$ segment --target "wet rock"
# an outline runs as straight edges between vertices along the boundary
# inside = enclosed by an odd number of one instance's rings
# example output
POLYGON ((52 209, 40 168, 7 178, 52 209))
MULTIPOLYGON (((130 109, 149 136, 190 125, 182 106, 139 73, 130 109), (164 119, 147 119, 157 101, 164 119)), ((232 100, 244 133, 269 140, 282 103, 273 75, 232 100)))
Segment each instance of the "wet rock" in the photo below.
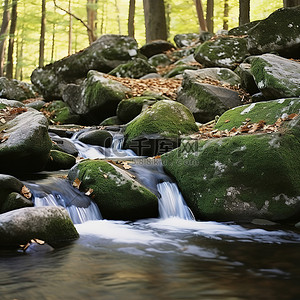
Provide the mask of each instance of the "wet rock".
POLYGON ((300 14, 300 7, 278 9, 267 18, 259 22, 258 24, 248 31, 248 48, 250 53, 254 55, 271 52, 276 52, 283 57, 292 58, 300 58, 300 28, 299 24, 300 14))
POLYGON ((233 69, 246 58, 249 54, 247 47, 247 39, 242 37, 234 37, 220 36, 215 39, 207 41, 197 47, 194 56, 198 62, 206 67, 223 67, 233 69))
POLYGON ((48 122, 44 115, 34 109, 28 108, 24 112, 17 114, 15 118, 1 125, 0 128, 2 142, 0 145, 0 168, 1 172, 10 174, 15 173, 26 173, 42 171, 47 161, 52 144, 48 134, 48 122))
POLYGON ((179 102, 186 106, 193 114, 196 121, 201 123, 205 123, 214 119, 217 115, 221 115, 223 113, 227 110, 234 107, 241 105, 241 101, 237 92, 223 87, 202 83, 201 77, 204 73, 200 70, 201 71, 185 71, 183 77, 182 88, 179 90, 177 100, 179 102))
POLYGON ((183 105, 177 102, 169 100, 160 100, 144 111, 136 118, 127 124, 125 131, 125 147, 133 150, 139 155, 145 155, 147 152, 151 156, 167 152, 179 145, 181 135, 189 134, 198 130, 198 129, 193 116, 189 110, 183 105))
POLYGON ((175 47, 172 43, 162 40, 157 40, 146 44, 139 49, 140 53, 148 58, 149 58, 157 54, 160 54, 170 50, 174 50, 175 48, 175 47))
POLYGON ((71 139, 64 138, 50 132, 49 131, 49 135, 51 139, 53 144, 52 146, 52 150, 58 150, 74 156, 76 157, 78 155, 78 151, 76 147, 72 141, 69 140, 71 139))
POLYGON ((92 145, 96 145, 104 147, 110 147, 113 139, 112 134, 105 130, 89 130, 82 133, 78 136, 78 140, 84 143, 92 145))
POLYGON ((251 71, 254 77, 256 83, 258 87, 263 94, 266 99, 277 99, 289 97, 300 97, 300 63, 271 54, 262 54, 264 55, 251 57, 249 59, 251 63, 251 71))
POLYGON ((31 85, 27 83, 19 81, 15 79, 11 80, 6 78, 7 77, 0 77, 0 97, 6 99, 20 101, 31 98, 35 98, 37 95, 36 91, 34 89, 33 85, 31 85))
POLYGON ((33 202, 20 194, 16 192, 13 192, 8 195, 3 204, 0 211, 3 213, 21 208, 27 207, 31 207, 33 206, 33 202))
POLYGON ((22 251, 27 254, 31 254, 38 255, 54 251, 54 248, 48 244, 41 240, 37 239, 32 239, 32 240, 22 247, 22 251))
POLYGON ((50 153, 48 161, 44 169, 48 171, 65 170, 69 169, 76 164, 76 158, 73 156, 64 152, 56 150, 51 150, 50 153))
POLYGON ((31 207, 29 208, 23 208, 8 212, 0 215, 0 246, 5 247, 17 247, 21 244, 24 244, 33 237, 43 240, 52 245, 71 241, 78 238, 79 236, 66 210, 61 207, 31 207))
POLYGON ((77 79, 85 78, 89 70, 95 70, 107 73, 119 65, 128 62, 137 55, 137 43, 132 37, 117 35, 103 35, 97 40, 84 50, 50 64, 42 68, 38 68, 34 70, 31 76, 32 83, 37 87, 40 92, 47 100, 62 99, 62 93, 67 83, 74 83, 75 85, 77 79))
POLYGON ((130 96, 131 90, 119 82, 110 78, 105 77, 105 74, 95 71, 89 71, 86 79, 81 86, 71 84, 64 90, 63 99, 69 106, 73 112, 81 117, 83 123, 90 125, 97 125, 106 118, 116 115, 117 104, 129 94, 130 96))
POLYGON ((154 73, 156 72, 156 68, 154 67, 145 60, 140 58, 137 58, 125 64, 122 64, 118 66, 110 72, 109 73, 110 75, 118 77, 125 77, 138 79, 150 73, 154 73))
POLYGON ((113 116, 108 118, 107 118, 100 123, 100 126, 107 126, 118 125, 122 125, 123 123, 117 116, 113 116))
POLYGON ((81 181, 80 188, 83 191, 92 189, 92 195, 93 199, 100 209, 103 218, 108 219, 133 220, 145 218, 158 217, 158 201, 156 196, 132 178, 132 176, 124 170, 116 166, 105 161, 97 160, 85 160, 73 167, 70 171, 68 176, 71 181, 73 181, 77 178, 81 181))

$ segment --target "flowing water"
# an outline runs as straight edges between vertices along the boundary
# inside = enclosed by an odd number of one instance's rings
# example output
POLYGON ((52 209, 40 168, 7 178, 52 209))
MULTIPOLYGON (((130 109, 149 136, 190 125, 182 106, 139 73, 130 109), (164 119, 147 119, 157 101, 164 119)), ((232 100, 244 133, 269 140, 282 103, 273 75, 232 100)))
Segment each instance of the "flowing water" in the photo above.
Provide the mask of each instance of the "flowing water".
MULTIPOLYGON (((264 228, 252 225, 240 225, 232 223, 205 222, 195 221, 176 185, 163 171, 160 164, 145 167, 137 164, 132 169, 142 183, 159 196, 160 218, 143 220, 134 222, 103 220, 99 211, 94 206, 90 199, 72 187, 68 182, 52 177, 41 180, 36 183, 28 183, 33 192, 35 205, 60 205, 66 207, 80 235, 79 239, 68 245, 54 250, 53 252, 35 255, 26 255, 22 253, 0 250, 0 299, 123 299, 202 299, 206 300, 221 299, 229 300, 246 299, 300 299, 299 281, 300 277, 299 251, 300 247, 300 233, 290 228, 271 226, 264 228)), ((85 146, 82 145, 82 155, 86 153, 85 146)))

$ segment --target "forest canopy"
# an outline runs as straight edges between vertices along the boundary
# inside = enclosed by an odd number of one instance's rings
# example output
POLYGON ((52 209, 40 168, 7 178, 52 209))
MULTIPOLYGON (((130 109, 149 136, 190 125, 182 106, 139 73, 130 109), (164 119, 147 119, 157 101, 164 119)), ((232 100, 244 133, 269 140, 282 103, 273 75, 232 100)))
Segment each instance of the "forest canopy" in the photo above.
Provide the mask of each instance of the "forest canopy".
MULTIPOLYGON (((89 25, 89 18, 93 19, 95 38, 105 34, 128 34, 128 24, 129 0, 17 0, 2 0, 1 12, 2 18, 2 30, 4 25, 5 6, 6 4, 12 23, 14 4, 16 21, 14 33, 10 32, 11 25, 8 24, 6 33, 1 32, 1 41, 7 40, 6 49, 8 45, 8 37, 14 37, 12 78, 29 81, 32 70, 40 65, 44 65, 76 52, 88 46, 90 42, 88 31, 85 25, 89 25), (41 27, 44 27, 44 49, 43 60, 39 61, 41 49, 41 27), (42 9, 44 9, 44 14, 42 19, 42 9)), ((172 42, 175 35, 181 33, 199 32, 199 26, 195 4, 194 0, 165 0, 165 10, 167 22, 168 40, 172 42)), ((229 29, 239 25, 239 0, 223 0, 214 2, 213 19, 214 27, 213 31, 216 32, 224 27, 224 19, 229 29), (224 13, 224 5, 227 5, 228 18, 224 13)), ((283 7, 283 0, 270 1, 264 0, 250 0, 250 21, 261 20, 277 9, 283 7)), ((143 4, 143 0, 135 0, 134 36, 141 47, 145 43, 145 26, 143 4)), ((204 15, 208 1, 202 0, 204 15)), ((4 57, 4 70, 7 63, 7 57, 4 57)))

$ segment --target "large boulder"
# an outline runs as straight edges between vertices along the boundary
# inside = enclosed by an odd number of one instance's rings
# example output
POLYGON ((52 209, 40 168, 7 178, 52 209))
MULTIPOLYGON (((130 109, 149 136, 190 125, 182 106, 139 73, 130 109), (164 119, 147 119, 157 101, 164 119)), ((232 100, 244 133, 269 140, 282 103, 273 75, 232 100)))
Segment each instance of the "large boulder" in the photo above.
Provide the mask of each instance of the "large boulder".
POLYGON ((162 40, 155 40, 144 45, 139 49, 140 53, 148 58, 152 57, 154 55, 166 52, 167 51, 176 49, 175 48, 175 47, 172 43, 162 40))
POLYGON ((138 155, 152 156, 161 154, 171 150, 179 145, 181 136, 192 133, 198 130, 198 129, 193 116, 189 110, 183 105, 177 102, 170 100, 162 100, 149 107, 133 120, 127 124, 124 134, 125 134, 125 148, 130 148, 138 155))
POLYGON ((119 82, 105 76, 105 74, 95 71, 89 71, 86 80, 81 85, 69 84, 63 94, 63 99, 68 105, 74 113, 78 115, 82 118, 82 122, 91 125, 97 125, 106 118, 116 115, 116 110, 119 102, 127 97, 131 93, 130 89, 119 82))
POLYGON ((207 140, 186 141, 182 142, 181 147, 162 156, 162 161, 166 171, 175 177, 187 203, 193 212, 196 218, 209 220, 236 221, 250 221, 256 218, 260 218, 278 221, 294 219, 299 220, 300 214, 300 159, 299 155, 300 147, 300 126, 299 117, 290 121, 277 132, 267 134, 238 135, 230 137, 207 140))
POLYGON ((207 41, 202 44, 198 46, 194 54, 195 60, 206 67, 223 67, 233 69, 246 58, 249 54, 247 48, 247 39, 243 37, 237 37, 221 36, 214 39, 207 41))
POLYGON ((258 24, 248 31, 248 48, 250 53, 254 55, 276 51, 278 53, 282 56, 289 58, 300 58, 300 25, 299 21, 300 17, 300 5, 298 7, 279 9, 271 14, 268 18, 259 22, 258 24))
POLYGON ((43 170, 49 156, 49 154, 52 144, 48 134, 48 123, 46 118, 42 113, 30 108, 23 108, 7 110, 6 108, 0 110, 0 112, 3 111, 6 118, 0 127, 1 138, 0 151, 0 169, 2 173, 29 173, 43 170))
POLYGON ((78 238, 79 236, 66 210, 61 207, 34 207, 30 208, 23 208, 8 212, 0 215, 0 247, 17 247, 21 244, 25 244, 32 239, 35 238, 43 240, 50 244, 54 245, 71 241, 78 238))
POLYGON ((249 30, 255 26, 261 21, 259 20, 255 20, 257 21, 248 22, 250 23, 243 24, 237 27, 233 28, 228 31, 228 35, 239 36, 247 35, 249 30))
POLYGON ((5 77, 0 77, 0 97, 7 99, 21 101, 27 99, 36 97, 36 91, 35 91, 33 86, 27 83, 16 80, 15 79, 11 80, 5 77))
POLYGON ((258 87, 263 94, 266 99, 276 99, 290 97, 300 97, 300 63, 295 61, 294 61, 271 54, 262 54, 264 55, 251 57, 249 59, 251 63, 251 71, 254 77, 256 83, 258 87))
MULTIPOLYGON (((193 113, 194 117, 197 122, 205 123, 214 119, 218 115, 220 115, 231 108, 241 105, 241 101, 237 92, 231 89, 202 82, 214 73, 213 71, 208 73, 209 75, 201 70, 198 71, 185 71, 183 75, 183 81, 182 86, 178 93, 177 101, 184 105, 193 113)), ((236 82, 234 78, 229 80, 229 76, 225 82, 236 82)), ((226 76, 219 76, 223 83, 225 79, 222 79, 220 77, 226 78, 226 76)), ((218 73, 222 75, 222 72, 218 73)))
POLYGON ((74 166, 70 171, 68 175, 69 179, 72 181, 76 180, 80 182, 80 190, 84 191, 88 190, 92 191, 92 195, 93 199, 100 209, 103 218, 108 219, 133 220, 145 218, 158 217, 158 201, 156 196, 136 181, 124 170, 108 162, 100 160, 85 160, 74 166))
POLYGON ((62 98, 62 92, 67 83, 76 83, 76 79, 85 78, 89 70, 95 70, 107 73, 119 65, 127 62, 136 56, 138 47, 136 41, 132 38, 127 36, 113 35, 103 35, 97 40, 84 50, 50 64, 42 68, 38 68, 34 70, 31 76, 31 81, 45 98, 49 100, 62 98))

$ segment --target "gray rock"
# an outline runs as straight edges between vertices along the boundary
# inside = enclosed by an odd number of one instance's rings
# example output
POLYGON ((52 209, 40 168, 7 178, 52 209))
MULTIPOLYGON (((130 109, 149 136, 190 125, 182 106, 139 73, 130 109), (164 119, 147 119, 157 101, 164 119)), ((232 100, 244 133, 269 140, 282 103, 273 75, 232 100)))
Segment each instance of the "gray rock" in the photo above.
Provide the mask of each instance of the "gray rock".
POLYGON ((167 55, 162 53, 163 54, 158 54, 153 56, 148 59, 150 60, 148 60, 151 65, 155 67, 162 66, 164 66, 163 67, 171 64, 172 63, 168 56, 167 55))
POLYGON ((0 215, 0 246, 5 247, 17 247, 21 244, 26 244, 30 239, 37 238, 43 240, 52 245, 71 241, 78 238, 79 236, 66 210, 61 207, 33 207, 29 208, 23 208, 8 212, 0 215))
POLYGON ((78 140, 84 143, 92 145, 96 145, 104 147, 109 147, 111 146, 113 137, 112 136, 108 131, 104 130, 89 130, 82 133, 78 136, 78 140))
POLYGON ((33 206, 33 202, 16 192, 13 192, 9 194, 3 204, 0 211, 3 213, 21 208, 27 207, 31 207, 33 206))
POLYGON ((78 155, 78 151, 76 147, 72 141, 70 141, 70 139, 59 137, 59 136, 55 134, 49 133, 49 135, 53 143, 52 150, 57 150, 62 151, 71 155, 76 156, 78 155))
POLYGON ((261 90, 259 90, 255 81, 253 75, 251 71, 251 65, 250 63, 242 62, 235 70, 236 74, 238 74, 241 80, 241 86, 251 95, 258 93, 261 90))
POLYGON ((50 171, 65 170, 69 169, 74 166, 76 162, 76 158, 73 156, 64 152, 56 150, 51 150, 50 152, 48 161, 45 167, 45 170, 50 171))
POLYGON ((28 108, 26 111, 16 116, 15 118, 0 126, 0 131, 2 134, 2 142, 0 145, 0 168, 1 172, 10 173, 29 173, 43 170, 49 156, 49 154, 52 144, 48 134, 48 123, 46 117, 41 113, 34 109, 28 108))
POLYGON ((129 61, 137 55, 137 42, 132 38, 127 36, 113 35, 103 35, 97 40, 84 50, 70 56, 57 61, 42 68, 38 68, 34 70, 31 76, 31 81, 45 98, 49 100, 58 99, 62 99, 62 93, 67 83, 76 83, 76 79, 85 78, 89 70, 95 70, 107 73, 119 65, 129 61))
POLYGON ((174 41, 177 47, 180 48, 189 46, 193 46, 199 43, 200 43, 200 35, 196 33, 187 33, 183 34, 176 34, 174 37, 174 41))
POLYGON ((249 30, 255 26, 261 21, 259 20, 255 20, 257 21, 250 22, 237 27, 233 28, 232 29, 228 31, 228 35, 232 35, 237 36, 247 35, 249 30))
POLYGON ((157 41, 153 41, 144 45, 139 49, 140 53, 148 58, 149 58, 157 54, 163 53, 169 50, 174 50, 175 48, 175 47, 172 43, 162 40, 155 40, 157 41))

